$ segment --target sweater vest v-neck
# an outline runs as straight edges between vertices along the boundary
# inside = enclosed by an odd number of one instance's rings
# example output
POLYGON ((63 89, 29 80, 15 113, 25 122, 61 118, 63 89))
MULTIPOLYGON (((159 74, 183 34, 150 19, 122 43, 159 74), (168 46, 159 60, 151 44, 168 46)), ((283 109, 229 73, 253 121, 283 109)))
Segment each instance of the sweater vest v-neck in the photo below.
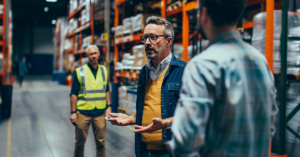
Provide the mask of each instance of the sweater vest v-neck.
MULTIPOLYGON (((149 76, 148 80, 147 85, 145 93, 144 106, 143 111, 142 126, 147 126, 151 124, 152 124, 152 119, 155 118, 162 118, 161 113, 161 89, 164 78, 165 75, 169 67, 168 65, 165 69, 156 80, 152 81, 152 80, 149 76)), ((163 146, 162 137, 162 130, 157 130, 157 131, 150 133, 142 133, 142 142, 146 144, 147 144, 147 149, 158 150, 163 150, 167 148, 164 144, 163 146)))

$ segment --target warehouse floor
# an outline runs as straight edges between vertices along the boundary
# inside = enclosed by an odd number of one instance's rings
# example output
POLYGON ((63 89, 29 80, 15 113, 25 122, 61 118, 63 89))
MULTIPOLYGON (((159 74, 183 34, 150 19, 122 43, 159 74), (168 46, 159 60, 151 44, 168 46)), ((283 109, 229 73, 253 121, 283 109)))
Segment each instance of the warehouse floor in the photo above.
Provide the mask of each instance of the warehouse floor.
MULTIPOLYGON (((15 82, 13 91, 12 114, 11 119, 5 119, 0 121, 0 156, 4 157, 68 157, 73 156, 73 152, 75 139, 75 128, 70 122, 69 118, 70 114, 69 96, 70 88, 63 85, 59 85, 55 82, 51 81, 51 76, 33 77, 26 77, 22 88, 15 82)), ((106 134, 106 157, 131 157, 135 156, 134 149, 134 135, 132 126, 123 127, 113 126, 109 123, 107 123, 106 134)), ((93 139, 93 133, 91 128, 90 128, 88 137, 85 148, 85 156, 90 157, 96 156, 96 152, 95 143, 93 139)))

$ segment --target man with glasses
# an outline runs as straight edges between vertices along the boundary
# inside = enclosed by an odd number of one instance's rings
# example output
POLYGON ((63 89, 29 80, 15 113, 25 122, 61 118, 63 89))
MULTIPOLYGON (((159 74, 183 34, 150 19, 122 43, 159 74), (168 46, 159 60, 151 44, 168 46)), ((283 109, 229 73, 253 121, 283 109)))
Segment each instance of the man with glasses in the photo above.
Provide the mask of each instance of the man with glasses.
POLYGON ((170 52, 171 45, 174 40, 174 31, 170 22, 160 17, 152 16, 146 20, 146 25, 143 36, 140 37, 145 46, 146 55, 149 60, 148 64, 143 67, 140 73, 138 83, 136 109, 137 111, 135 115, 129 116, 122 114, 111 113, 110 116, 117 117, 108 119, 113 125, 125 125, 136 124, 135 137, 135 151, 137 157, 169 157, 169 155, 165 145, 168 140, 170 140, 172 135, 170 130, 169 130, 173 120, 173 116, 179 95, 179 90, 181 86, 181 79, 186 63, 178 59, 172 54, 170 52))
POLYGON ((237 22, 241 16, 248 0, 199 0, 200 6, 200 14, 199 18, 202 37, 210 40, 210 44, 206 50, 194 58, 187 64, 182 80, 182 86, 173 124, 171 129, 174 135, 168 145, 174 157, 265 157, 269 156, 271 134, 271 128, 274 123, 277 110, 275 97, 276 93, 273 76, 269 68, 265 58, 260 52, 242 40, 237 29, 237 22))

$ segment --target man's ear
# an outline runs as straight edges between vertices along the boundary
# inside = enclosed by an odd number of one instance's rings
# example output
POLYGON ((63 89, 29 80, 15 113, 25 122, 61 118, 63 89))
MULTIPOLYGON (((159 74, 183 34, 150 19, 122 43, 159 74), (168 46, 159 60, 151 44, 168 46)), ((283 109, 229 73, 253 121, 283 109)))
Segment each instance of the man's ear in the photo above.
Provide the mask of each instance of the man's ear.
POLYGON ((169 37, 166 39, 167 43, 166 41, 167 45, 167 48, 170 48, 172 44, 173 40, 171 37, 169 37))

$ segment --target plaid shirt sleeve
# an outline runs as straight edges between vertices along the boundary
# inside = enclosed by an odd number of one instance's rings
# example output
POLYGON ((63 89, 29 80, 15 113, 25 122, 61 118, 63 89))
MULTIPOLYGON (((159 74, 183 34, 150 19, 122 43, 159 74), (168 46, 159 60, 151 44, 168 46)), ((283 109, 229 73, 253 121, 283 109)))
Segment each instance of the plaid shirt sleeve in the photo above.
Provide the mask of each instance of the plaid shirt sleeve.
POLYGON ((209 116, 211 107, 214 103, 213 95, 208 89, 214 88, 210 85, 215 83, 213 77, 206 77, 208 76, 212 76, 211 71, 204 66, 198 65, 199 61, 196 67, 195 63, 189 63, 185 69, 184 74, 182 80, 182 87, 180 93, 180 97, 175 113, 174 120, 172 126, 173 137, 168 146, 174 157, 195 157, 200 156, 199 150, 203 143, 205 138, 205 134, 206 126, 209 116))

